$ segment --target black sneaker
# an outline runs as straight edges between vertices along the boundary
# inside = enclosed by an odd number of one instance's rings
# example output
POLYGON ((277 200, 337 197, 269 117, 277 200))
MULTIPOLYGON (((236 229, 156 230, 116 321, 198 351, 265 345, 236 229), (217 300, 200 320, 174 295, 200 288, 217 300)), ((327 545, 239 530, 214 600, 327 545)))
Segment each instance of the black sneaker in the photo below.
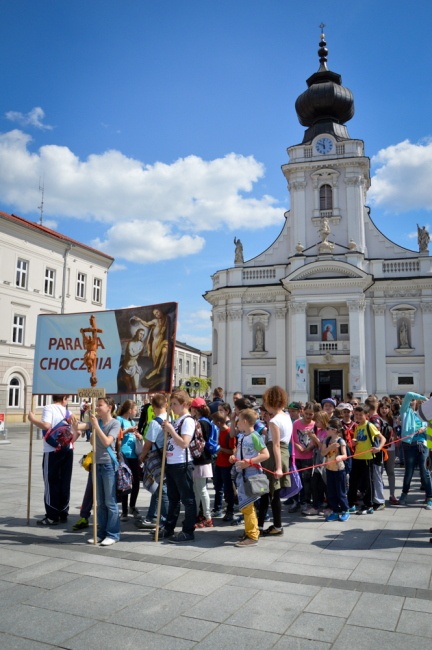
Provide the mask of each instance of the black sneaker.
MULTIPOLYGON (((159 533, 158 538, 161 539, 169 539, 173 537, 174 536, 174 532, 170 531, 163 527, 159 527, 159 533)), ((153 537, 157 536, 156 535, 156 530, 151 530, 150 532, 153 537)))
POLYGON ((194 536, 193 536, 182 531, 178 533, 167 538, 167 541, 174 544, 179 543, 183 543, 193 541, 195 540, 194 536))
POLYGON ((58 525, 59 522, 55 520, 49 519, 46 515, 43 519, 39 520, 37 520, 37 524, 43 526, 53 526, 58 525))
POLYGON ((227 512, 222 519, 223 522, 232 522, 234 518, 234 514, 233 513, 229 513, 227 512))

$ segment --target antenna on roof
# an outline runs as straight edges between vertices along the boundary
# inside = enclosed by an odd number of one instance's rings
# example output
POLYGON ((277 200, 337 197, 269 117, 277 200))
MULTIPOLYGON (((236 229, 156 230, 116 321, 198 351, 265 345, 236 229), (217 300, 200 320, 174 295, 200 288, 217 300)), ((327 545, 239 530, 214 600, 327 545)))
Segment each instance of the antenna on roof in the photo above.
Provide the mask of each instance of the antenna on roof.
POLYGON ((40 212, 40 216, 39 225, 43 225, 43 218, 44 198, 44 180, 42 180, 42 185, 41 183, 41 179, 39 179, 39 190, 41 193, 41 202, 39 206, 38 205, 38 209, 40 212))

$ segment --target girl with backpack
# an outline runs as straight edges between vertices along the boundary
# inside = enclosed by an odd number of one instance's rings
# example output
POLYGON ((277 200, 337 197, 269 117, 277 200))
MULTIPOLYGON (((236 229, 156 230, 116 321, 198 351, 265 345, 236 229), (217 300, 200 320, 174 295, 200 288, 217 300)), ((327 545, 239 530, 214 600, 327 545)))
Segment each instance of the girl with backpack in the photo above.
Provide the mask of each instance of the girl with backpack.
POLYGON ((121 521, 128 521, 128 513, 138 518, 139 514, 136 504, 140 486, 140 464, 139 455, 142 450, 142 436, 138 433, 138 429, 133 419, 137 413, 137 407, 136 402, 128 399, 120 406, 116 420, 120 421, 121 431, 119 437, 120 446, 119 451, 122 456, 125 463, 132 472, 132 491, 130 495, 129 511, 128 508, 128 494, 122 496, 122 510, 121 521))
POLYGON ((326 521, 346 521, 350 518, 349 507, 346 491, 346 473, 344 461, 347 459, 346 443, 342 435, 343 431, 340 420, 336 418, 331 418, 327 426, 327 437, 321 445, 321 453, 325 458, 328 464, 326 466, 327 490, 327 500, 332 512, 326 517, 326 521))
MULTIPOLYGON (((205 445, 200 457, 194 459, 193 482, 195 498, 197 509, 197 521, 194 528, 209 528, 213 527, 210 505, 210 498, 207 487, 207 479, 213 477, 212 464, 212 457, 205 445), (202 517, 198 516, 201 503, 203 513, 202 517)), ((211 415, 210 410, 203 398, 198 397, 193 399, 190 406, 192 417, 200 423, 204 441, 207 442, 209 438, 211 430, 211 424, 210 419, 211 415)))

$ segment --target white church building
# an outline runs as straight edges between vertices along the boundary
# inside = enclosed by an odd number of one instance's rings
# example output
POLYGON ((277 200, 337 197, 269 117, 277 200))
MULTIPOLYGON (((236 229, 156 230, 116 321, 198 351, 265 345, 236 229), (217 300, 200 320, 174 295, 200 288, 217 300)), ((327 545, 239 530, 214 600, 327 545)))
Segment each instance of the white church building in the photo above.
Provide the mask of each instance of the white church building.
POLYGON ((237 239, 234 267, 218 271, 212 276, 213 286, 204 296, 212 306, 213 344, 212 386, 223 386, 229 399, 236 390, 259 396, 271 385, 278 384, 287 388, 291 400, 322 399, 328 396, 344 397, 349 390, 363 400, 368 393, 402 395, 410 389, 428 395, 432 390, 432 265, 428 250, 429 235, 425 228, 418 228, 419 252, 406 249, 394 243, 375 226, 366 203, 367 191, 370 185, 370 159, 364 155, 364 141, 350 138, 345 124, 354 116, 354 103, 351 91, 343 86, 340 75, 328 69, 326 44, 322 33, 319 52, 320 68, 307 81, 308 89, 298 97, 295 108, 300 122, 306 129, 302 142, 288 148, 289 161, 282 168, 290 194, 290 210, 285 213, 285 223, 279 236, 269 248, 251 260, 244 261, 241 242, 237 239))

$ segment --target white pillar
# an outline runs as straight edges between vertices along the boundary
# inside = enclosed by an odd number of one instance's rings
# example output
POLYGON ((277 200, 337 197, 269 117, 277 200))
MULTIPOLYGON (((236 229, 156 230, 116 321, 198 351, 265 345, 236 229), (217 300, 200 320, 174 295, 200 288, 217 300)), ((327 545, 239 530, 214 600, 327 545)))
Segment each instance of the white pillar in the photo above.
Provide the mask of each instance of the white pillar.
POLYGON ((386 347, 385 324, 385 314, 386 308, 385 304, 373 304, 374 319, 375 341, 375 378, 376 380, 375 391, 379 398, 387 394, 388 394, 387 388, 386 365, 386 347))
POLYGON ((348 230, 348 242, 351 238, 357 245, 357 250, 366 253, 366 247, 364 225, 364 219, 363 215, 365 198, 365 178, 361 175, 357 174, 345 179, 345 183, 347 187, 347 208, 348 230))
POLYGON ((307 185, 305 181, 293 180, 289 184, 291 207, 291 215, 293 215, 292 226, 292 250, 291 254, 294 254, 296 245, 300 242, 303 246, 307 247, 306 224, 306 199, 305 190, 307 185))
POLYGON ((276 307, 275 311, 276 323, 276 384, 284 388, 287 386, 287 370, 289 362, 287 355, 287 348, 286 344, 287 340, 287 330, 286 325, 287 307, 276 307))
POLYGON ((301 389, 297 383, 297 360, 306 360, 306 314, 307 302, 292 302, 289 304, 290 316, 289 320, 290 336, 290 347, 288 353, 288 388, 290 400, 299 401, 308 401, 307 368, 305 368, 306 380, 306 384, 305 389, 301 389))
POLYGON ((228 320, 226 348, 227 348, 227 372, 224 386, 226 394, 231 395, 237 391, 242 391, 242 319, 243 309, 236 307, 237 308, 230 307, 227 311, 228 320))
POLYGON ((432 350, 431 343, 432 321, 432 303, 422 303, 421 304, 423 327, 424 366, 424 373, 425 377, 423 394, 428 395, 432 390, 432 350))
POLYGON ((219 387, 219 386, 225 389, 227 377, 226 376, 226 356, 227 350, 226 341, 227 337, 226 332, 227 322, 227 314, 224 308, 215 312, 217 324, 217 333, 218 337, 217 346, 217 371, 212 379, 212 384, 213 388, 219 387))
POLYGON ((349 311, 350 347, 350 391, 354 392, 356 396, 364 400, 368 394, 366 386, 365 341, 365 324, 364 320, 365 306, 364 300, 349 300, 347 303, 349 311))

